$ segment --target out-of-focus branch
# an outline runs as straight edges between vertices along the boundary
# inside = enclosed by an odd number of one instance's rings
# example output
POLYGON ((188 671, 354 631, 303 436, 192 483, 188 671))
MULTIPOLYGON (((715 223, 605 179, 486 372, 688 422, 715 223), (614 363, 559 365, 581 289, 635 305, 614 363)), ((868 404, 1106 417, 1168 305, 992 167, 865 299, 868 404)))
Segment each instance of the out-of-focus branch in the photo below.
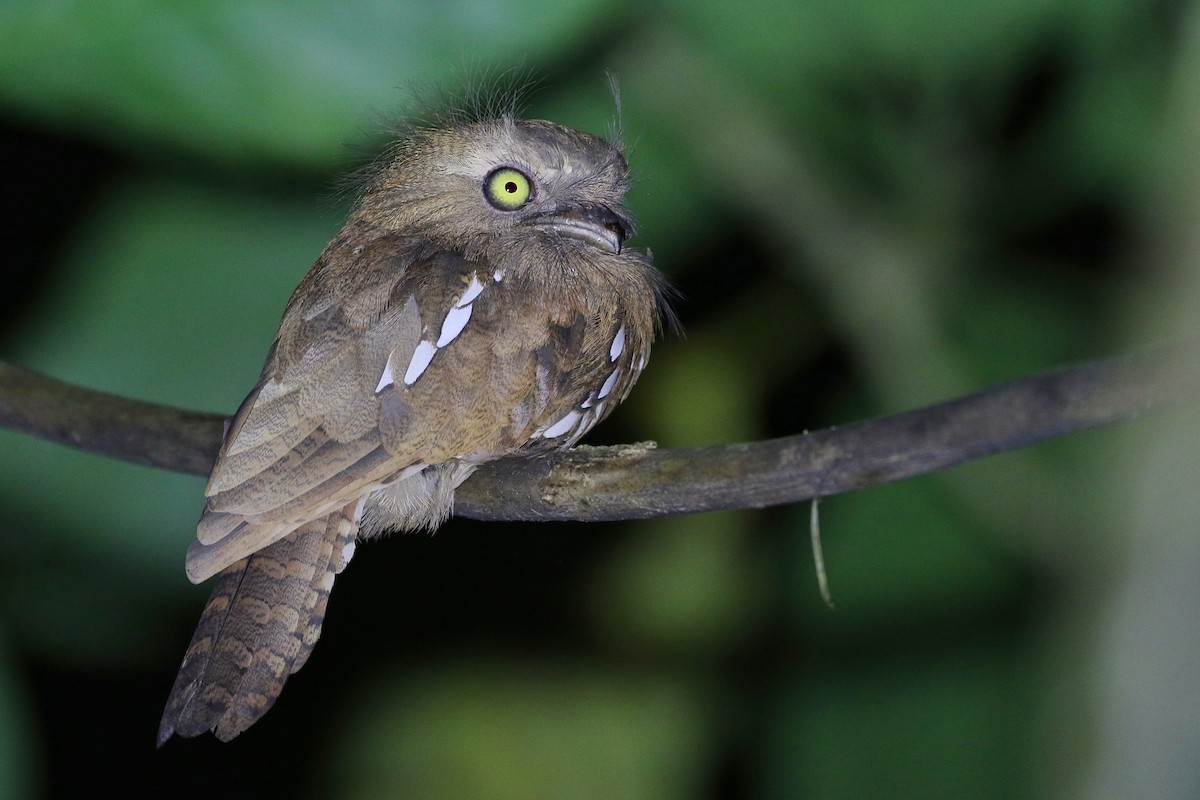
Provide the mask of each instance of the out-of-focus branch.
POLYGON ((0 426, 91 452, 140 464, 189 473, 206 474, 210 471, 218 449, 223 428, 223 418, 218 415, 184 410, 145 402, 84 388, 41 375, 0 361, 0 426))
MULTIPOLYGON (((1135 418, 1148 412, 1200 399, 1200 372, 1194 368, 1200 345, 1189 343, 1039 373, 921 409, 840 427, 767 441, 700 448, 658 450, 651 446, 585 447, 534 459, 508 458, 482 466, 457 492, 457 515, 490 520, 614 520, 791 503, 916 476, 995 453, 1017 449, 1080 430, 1135 418)), ((0 362, 0 426, 100 454, 167 469, 206 474, 219 447, 222 417, 171 408, 83 389, 0 362)))

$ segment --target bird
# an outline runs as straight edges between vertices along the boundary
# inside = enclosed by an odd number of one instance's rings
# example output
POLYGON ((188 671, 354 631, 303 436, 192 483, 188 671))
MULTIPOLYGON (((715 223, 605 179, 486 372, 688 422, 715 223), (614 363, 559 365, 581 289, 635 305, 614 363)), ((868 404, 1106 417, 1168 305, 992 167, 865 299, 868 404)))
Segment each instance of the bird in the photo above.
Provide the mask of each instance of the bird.
POLYGON ((649 359, 652 342, 672 320, 669 286, 647 252, 625 247, 634 227, 625 199, 631 173, 620 143, 549 121, 461 108, 430 115, 407 127, 368 171, 348 218, 291 296, 257 382, 228 424, 206 487, 203 510, 186 557, 186 573, 194 584, 217 577, 167 700, 157 737, 160 748, 171 736, 191 737, 210 732, 227 742, 259 720, 275 702, 289 676, 305 665, 320 635, 332 585, 354 555, 357 540, 390 531, 432 531, 452 514, 454 490, 483 463, 511 456, 533 457, 570 447, 625 399, 649 359))

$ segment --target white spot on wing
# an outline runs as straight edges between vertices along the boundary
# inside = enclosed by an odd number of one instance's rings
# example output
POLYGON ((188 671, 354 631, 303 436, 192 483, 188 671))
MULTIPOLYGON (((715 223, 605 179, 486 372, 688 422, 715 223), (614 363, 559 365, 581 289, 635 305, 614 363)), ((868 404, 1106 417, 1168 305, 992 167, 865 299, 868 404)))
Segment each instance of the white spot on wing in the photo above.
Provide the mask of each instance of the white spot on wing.
POLYGON ((460 308, 469 304, 475 300, 483 290, 484 286, 478 279, 476 275, 472 275, 468 286, 463 295, 456 304, 456 308, 460 308))
POLYGON ((443 323, 436 347, 444 347, 455 339, 462 331, 471 317, 472 309, 471 304, 461 307, 456 307, 450 310, 443 323))
POLYGON ((287 393, 283 384, 276 379, 273 379, 263 385, 258 394, 257 401, 264 402, 276 399, 287 393))
POLYGON ((536 390, 535 403, 534 407, 540 412, 548 404, 550 391, 549 384, 549 372, 547 368, 539 363, 535 369, 536 390))
POLYGON ((394 384, 394 378, 392 366, 393 352, 388 357, 386 362, 380 379, 374 391, 376 395, 389 385, 394 384))
POLYGON ((436 346, 432 343, 427 341, 421 341, 415 349, 403 379, 404 385, 412 385, 425 371, 437 350, 436 346))
POLYGON ((343 547, 342 554, 342 561, 345 563, 349 563, 354 555, 356 549, 356 545, 354 541, 350 541, 343 547))
POLYGON ((626 332, 623 324, 617 332, 610 347, 610 361, 615 361, 623 352, 626 340, 626 332))
POLYGON ((571 411, 544 431, 543 435, 547 438, 553 438, 565 434, 575 426, 581 415, 579 411, 571 411))
POLYGON ((620 372, 619 370, 614 370, 604 383, 601 388, 597 398, 602 399, 606 397, 610 394, 614 387, 620 372))

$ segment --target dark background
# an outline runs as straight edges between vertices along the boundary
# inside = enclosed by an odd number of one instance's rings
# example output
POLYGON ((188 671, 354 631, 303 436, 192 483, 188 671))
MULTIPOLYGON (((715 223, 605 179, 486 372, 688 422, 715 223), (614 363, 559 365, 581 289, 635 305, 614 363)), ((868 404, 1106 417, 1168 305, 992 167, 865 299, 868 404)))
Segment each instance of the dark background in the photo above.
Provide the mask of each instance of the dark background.
MULTIPOLYGON (((519 62, 542 79, 527 112, 604 134, 615 116, 603 72, 619 75, 639 236, 683 294, 677 308, 689 335, 662 342, 631 400, 587 441, 696 445, 790 434, 929 404, 1009 377, 1189 334, 1195 327, 1197 13, 1191 3, 910 0, 505 3, 212 2, 176 7, 14 2, 0 20, 0 150, 5 283, 0 295, 0 357, 67 380, 138 398, 228 414, 252 385, 287 297, 347 212, 335 180, 384 143, 384 121, 409 107, 413 85, 455 88, 519 62)), ((337 584, 320 647, 268 716, 230 745, 206 738, 153 747, 160 710, 209 587, 190 587, 181 569, 204 481, 123 464, 0 432, 0 797, 839 798, 1200 797, 1196 616, 1195 420, 1185 415, 1087 434, 930 477, 826 500, 821 518, 836 612, 820 602, 808 542, 808 506, 702 515, 627 524, 498 525, 452 520, 435 536, 405 535, 367 544, 337 584)))

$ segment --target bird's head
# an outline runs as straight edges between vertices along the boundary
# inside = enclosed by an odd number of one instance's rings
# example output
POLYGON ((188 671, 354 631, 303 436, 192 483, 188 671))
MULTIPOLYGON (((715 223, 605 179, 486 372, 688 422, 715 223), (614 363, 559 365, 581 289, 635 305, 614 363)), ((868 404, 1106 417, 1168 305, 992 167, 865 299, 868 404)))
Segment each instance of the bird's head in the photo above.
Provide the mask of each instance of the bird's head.
POLYGON ((389 153, 363 198, 363 208, 377 222, 401 234, 424 237, 464 254, 487 254, 518 244, 561 256, 585 249, 619 256, 633 227, 623 202, 630 170, 620 150, 605 139, 546 121, 501 118, 416 130, 389 153))

